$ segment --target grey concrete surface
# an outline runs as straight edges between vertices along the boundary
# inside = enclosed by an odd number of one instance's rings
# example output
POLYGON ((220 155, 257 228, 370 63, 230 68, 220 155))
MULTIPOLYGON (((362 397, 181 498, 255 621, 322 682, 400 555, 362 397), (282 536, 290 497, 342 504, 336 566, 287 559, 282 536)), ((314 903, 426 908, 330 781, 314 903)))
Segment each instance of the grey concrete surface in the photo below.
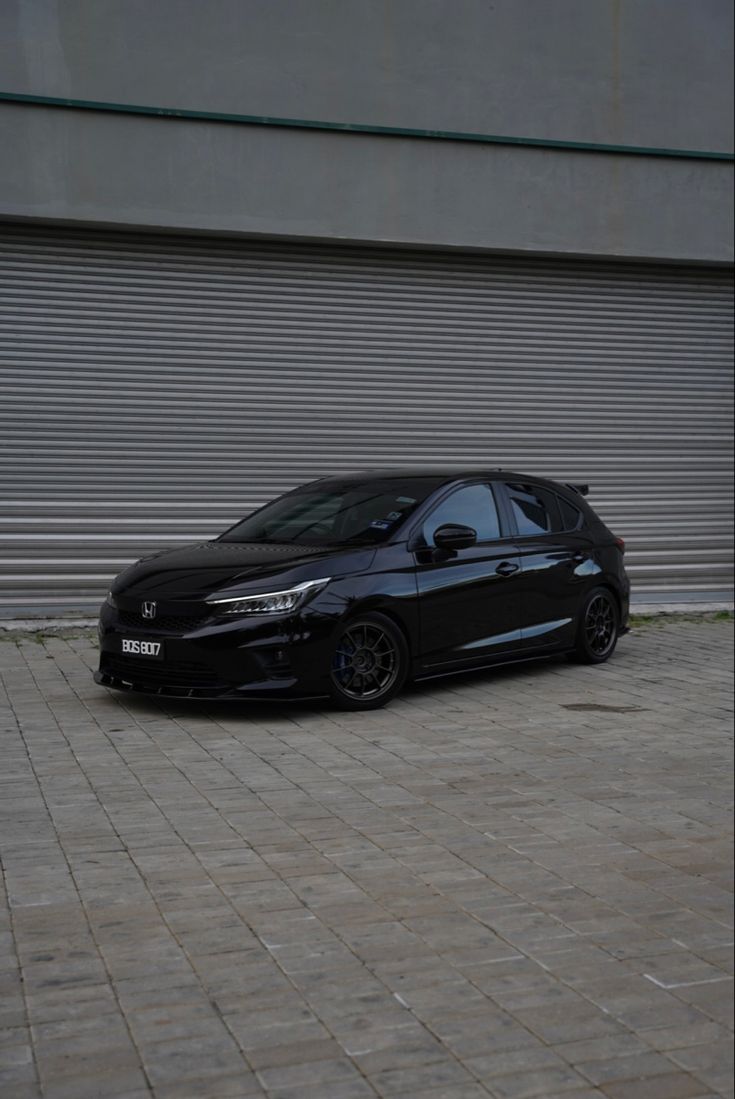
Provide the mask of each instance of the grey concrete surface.
POLYGON ((553 1099, 702 1099, 732 1094, 731 674, 732 620, 657 621, 624 638, 613 661, 596 669, 555 660, 411 688, 386 711, 350 716, 315 705, 186 705, 108 694, 90 681, 95 652, 90 632, 0 639, 2 759, 0 845, 4 873, 0 915, 0 1092, 16 1099, 185 1099, 248 1097, 338 1099, 553 1099))
POLYGON ((206 0, 73 0, 4 0, 0 7, 0 67, 3 91, 235 113, 429 129, 459 130, 542 138, 692 149, 732 150, 733 7, 727 0, 553 0, 410 0, 206 0))
POLYGON ((519 147, 162 119, 1 103, 0 140, 14 155, 4 158, 0 172, 0 217, 41 219, 90 225, 417 246, 453 247, 563 255, 731 263, 733 243, 732 162, 656 158, 519 147))
MULTIPOLYGON (((76 0, 6 0, 0 7, 1 92, 150 107, 577 142, 727 153, 732 151, 732 5, 726 0, 554 0, 402 0, 312 0, 308 3, 253 0, 76 0)), ((101 225, 363 242, 724 263, 733 261, 732 163, 459 143, 108 114, 4 103, 0 105, 0 141, 10 151, 0 167, 0 217, 42 219, 101 225)))

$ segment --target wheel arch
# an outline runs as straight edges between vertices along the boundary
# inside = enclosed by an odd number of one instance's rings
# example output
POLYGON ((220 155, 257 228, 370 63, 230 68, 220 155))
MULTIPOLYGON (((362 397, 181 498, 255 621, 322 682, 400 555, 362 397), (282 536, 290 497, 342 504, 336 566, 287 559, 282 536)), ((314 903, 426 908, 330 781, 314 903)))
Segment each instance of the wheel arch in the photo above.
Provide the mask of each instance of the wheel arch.
POLYGON ((607 577, 601 577, 595 587, 604 589, 610 592, 614 597, 618 614, 619 622, 622 617, 622 596, 616 584, 607 577))
POLYGON ((415 645, 411 627, 404 617, 394 605, 378 598, 367 597, 349 606, 341 620, 341 626, 365 614, 378 614, 390 620, 400 631, 406 643, 410 659, 413 660, 415 652, 415 645))
POLYGON ((417 628, 417 622, 412 625, 396 606, 393 601, 368 596, 353 603, 347 608, 339 621, 339 625, 343 626, 364 614, 382 614, 382 618, 386 618, 400 631, 409 653, 409 663, 413 664, 417 649, 415 632, 417 628))

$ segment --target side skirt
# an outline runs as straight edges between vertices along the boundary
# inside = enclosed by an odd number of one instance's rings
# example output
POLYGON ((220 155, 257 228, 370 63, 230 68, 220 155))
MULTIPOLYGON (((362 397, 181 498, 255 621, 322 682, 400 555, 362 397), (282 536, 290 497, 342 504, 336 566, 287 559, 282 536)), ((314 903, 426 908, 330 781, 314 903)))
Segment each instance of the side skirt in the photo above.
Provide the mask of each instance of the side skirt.
POLYGON ((413 677, 414 682, 421 682, 453 676, 485 671, 516 664, 546 661, 573 651, 572 647, 565 647, 545 652, 541 651, 506 657, 492 662, 476 664, 459 668, 445 668, 441 670, 434 670, 415 673, 413 677))

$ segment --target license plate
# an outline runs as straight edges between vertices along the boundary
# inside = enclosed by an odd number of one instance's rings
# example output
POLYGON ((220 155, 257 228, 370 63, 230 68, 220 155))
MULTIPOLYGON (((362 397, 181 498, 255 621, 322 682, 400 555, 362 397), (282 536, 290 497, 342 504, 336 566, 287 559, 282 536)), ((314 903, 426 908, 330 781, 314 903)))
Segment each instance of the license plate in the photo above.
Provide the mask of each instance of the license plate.
POLYGON ((123 638, 121 641, 121 654, 161 660, 164 658, 163 646, 163 642, 140 639, 133 639, 123 638))

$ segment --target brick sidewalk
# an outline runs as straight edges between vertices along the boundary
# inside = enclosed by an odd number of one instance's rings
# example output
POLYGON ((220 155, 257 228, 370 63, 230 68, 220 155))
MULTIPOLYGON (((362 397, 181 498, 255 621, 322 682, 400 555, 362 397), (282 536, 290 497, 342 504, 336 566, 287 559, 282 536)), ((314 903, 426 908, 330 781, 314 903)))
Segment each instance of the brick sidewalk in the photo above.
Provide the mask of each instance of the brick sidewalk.
POLYGON ((731 1094, 730 719, 732 622, 707 620, 648 624, 623 640, 611 664, 587 669, 557 661, 450 680, 413 689, 384 712, 350 715, 311 706, 170 704, 108 693, 90 681, 95 652, 90 636, 2 639, 0 852, 6 874, 0 908, 0 1091, 10 1099, 143 1099, 227 1099, 266 1096, 270 1099, 471 1099, 569 1096, 573 1099, 690 1099, 731 1094))

